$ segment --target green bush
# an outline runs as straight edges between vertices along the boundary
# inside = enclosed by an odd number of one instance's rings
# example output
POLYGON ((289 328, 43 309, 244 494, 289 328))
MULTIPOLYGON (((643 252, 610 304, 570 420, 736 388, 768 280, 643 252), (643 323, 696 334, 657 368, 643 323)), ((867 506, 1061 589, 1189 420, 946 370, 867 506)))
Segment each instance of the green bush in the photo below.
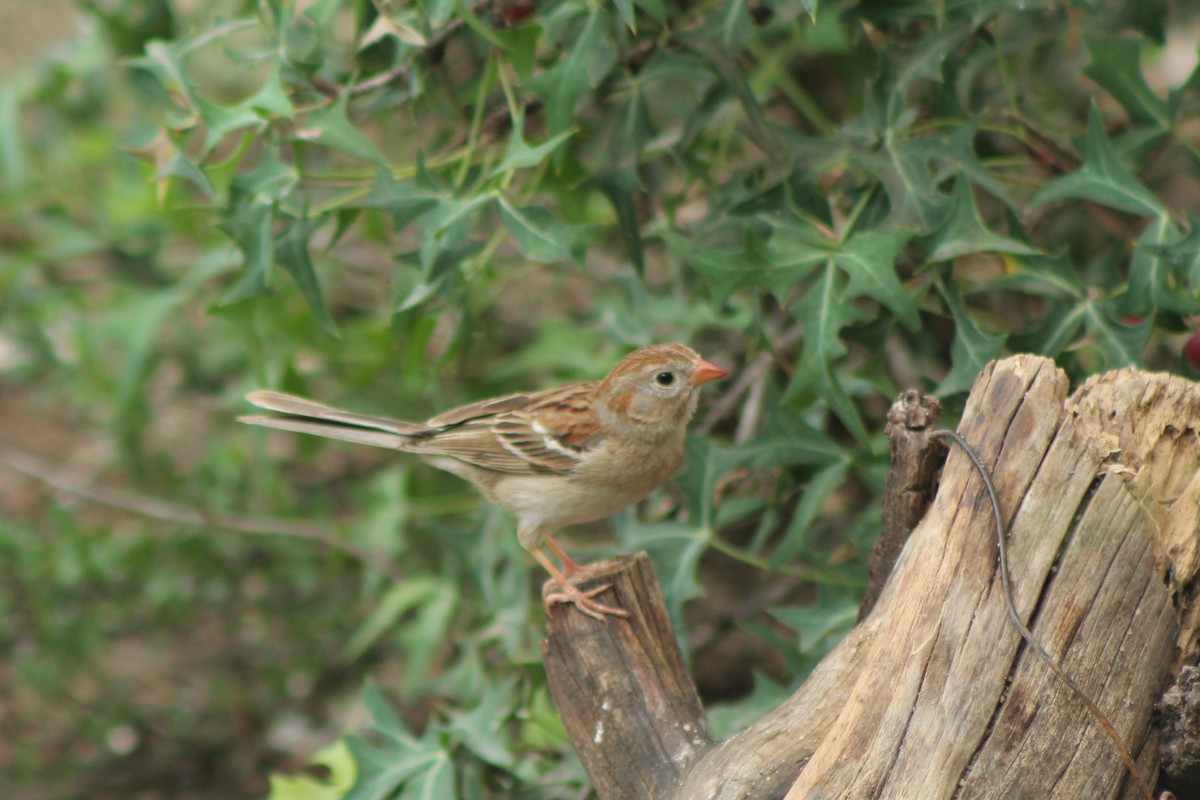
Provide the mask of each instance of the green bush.
POLYGON ((100 507, 77 504, 80 487, 48 505, 23 484, 0 500, 0 629, 11 722, 30 735, 0 750, 0 766, 30 798, 46 788, 101 797, 159 790, 170 796, 264 796, 270 769, 275 800, 402 797, 577 798, 584 779, 550 704, 539 660, 540 580, 503 514, 486 508, 466 485, 404 457, 241 428, 233 423, 250 388, 274 386, 365 411, 418 418, 472 398, 601 375, 632 346, 682 340, 735 373, 706 392, 683 472, 642 506, 571 538, 580 556, 649 549, 718 732, 734 731, 780 701, 853 622, 888 462, 882 416, 899 389, 935 391, 953 412, 987 360, 1021 350, 1052 356, 1073 378, 1128 365, 1188 371, 1182 350, 1200 315, 1196 53, 1179 50, 1200 22, 1161 2, 664 2, 660 0, 448 2, 88 0, 72 38, 0 82, 0 378, 5 456, 34 451, 58 478, 101 481, 100 507), (368 725, 372 732, 322 752, 320 774, 297 773, 319 743, 368 725), (85 713, 44 714, 67 696, 85 713))

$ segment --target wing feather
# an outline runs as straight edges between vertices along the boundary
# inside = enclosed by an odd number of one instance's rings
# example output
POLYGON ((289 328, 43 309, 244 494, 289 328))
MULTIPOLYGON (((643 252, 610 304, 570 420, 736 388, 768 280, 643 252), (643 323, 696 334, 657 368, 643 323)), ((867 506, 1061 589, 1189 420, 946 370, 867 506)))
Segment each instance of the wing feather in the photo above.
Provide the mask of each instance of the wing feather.
POLYGON ((246 399, 259 407, 286 415, 282 417, 256 416, 239 418, 244 422, 284 430, 424 454, 450 457, 485 469, 514 474, 570 473, 602 438, 591 402, 597 383, 583 382, 538 392, 514 394, 465 405, 440 414, 422 424, 346 411, 289 394, 265 390, 250 393, 246 399))
POLYGON ((567 473, 575 469, 588 450, 599 442, 600 432, 590 400, 596 383, 584 382, 535 393, 512 395, 455 409, 429 421, 429 425, 446 424, 427 444, 427 449, 490 469, 519 474, 567 473))

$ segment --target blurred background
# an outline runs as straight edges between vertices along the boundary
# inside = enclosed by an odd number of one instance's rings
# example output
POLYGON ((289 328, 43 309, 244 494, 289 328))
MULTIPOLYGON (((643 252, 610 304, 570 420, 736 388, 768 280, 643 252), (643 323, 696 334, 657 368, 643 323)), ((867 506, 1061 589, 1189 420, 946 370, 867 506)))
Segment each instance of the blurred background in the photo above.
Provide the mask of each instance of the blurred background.
POLYGON ((84 0, 0 1, 0 797, 11 798, 588 798, 586 781, 550 704, 540 663, 542 573, 516 542, 512 522, 457 479, 383 451, 239 426, 246 391, 271 386, 370 413, 421 419, 470 399, 601 376, 628 350, 655 341, 684 341, 734 373, 706 390, 681 474, 637 508, 566 535, 567 549, 583 560, 644 548, 654 557, 682 643, 719 736, 738 730, 778 704, 854 623, 888 464, 883 415, 898 391, 913 387, 938 394, 953 419, 981 366, 1011 351, 1050 355, 1074 378, 1129 365, 1193 375, 1200 360, 1200 148, 1200 15, 1190 3, 1050 2, 547 0, 84 0))

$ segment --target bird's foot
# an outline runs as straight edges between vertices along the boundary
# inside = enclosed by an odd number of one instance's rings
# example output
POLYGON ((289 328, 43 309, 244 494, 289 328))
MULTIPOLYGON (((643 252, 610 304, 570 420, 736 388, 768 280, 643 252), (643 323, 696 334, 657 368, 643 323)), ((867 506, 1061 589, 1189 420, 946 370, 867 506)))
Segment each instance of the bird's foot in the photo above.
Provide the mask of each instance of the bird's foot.
POLYGON ((630 616, 629 611, 603 604, 595 600, 595 596, 611 588, 611 583, 585 591, 568 582, 551 579, 543 586, 543 600, 546 613, 549 614, 551 606, 560 603, 571 603, 583 613, 597 620, 604 621, 607 615, 625 618, 630 616))

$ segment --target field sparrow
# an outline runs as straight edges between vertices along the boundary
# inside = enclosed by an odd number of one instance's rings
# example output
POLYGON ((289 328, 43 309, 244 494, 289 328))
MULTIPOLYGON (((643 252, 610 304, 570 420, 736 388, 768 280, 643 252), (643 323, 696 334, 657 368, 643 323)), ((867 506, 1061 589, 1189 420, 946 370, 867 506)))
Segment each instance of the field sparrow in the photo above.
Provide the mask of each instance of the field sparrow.
POLYGON ((241 417, 242 422, 420 454, 427 463, 465 479, 517 518, 519 541, 553 576, 542 592, 547 606, 556 602, 571 602, 587 615, 603 620, 603 615, 629 616, 625 611, 601 604, 593 598, 609 586, 583 592, 567 579, 581 569, 551 536, 564 526, 602 519, 644 498, 672 475, 682 460, 688 423, 697 407, 700 386, 729 373, 681 344, 656 344, 636 351, 623 358, 603 380, 576 383, 537 392, 515 394, 469 404, 419 423, 354 413, 275 391, 255 391, 246 396, 255 406, 286 415, 241 417), (542 549, 547 546, 563 563, 560 571, 542 549), (553 582, 558 591, 548 593, 553 582))

